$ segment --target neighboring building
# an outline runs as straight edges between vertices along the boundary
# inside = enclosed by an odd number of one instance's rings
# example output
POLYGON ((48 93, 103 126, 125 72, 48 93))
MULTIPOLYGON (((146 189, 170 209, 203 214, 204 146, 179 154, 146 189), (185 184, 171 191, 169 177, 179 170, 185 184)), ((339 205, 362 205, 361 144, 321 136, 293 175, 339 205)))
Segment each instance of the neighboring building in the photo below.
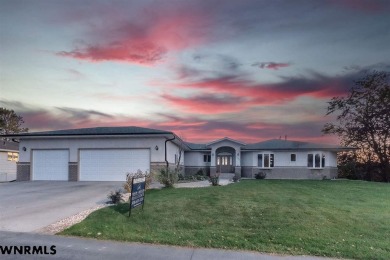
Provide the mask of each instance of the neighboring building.
POLYGON ((17 143, 13 142, 5 141, 0 139, 0 182, 5 182, 14 181, 16 178, 17 163, 19 159, 19 148, 17 143))
POLYGON ((205 144, 197 144, 184 142, 172 132, 138 127, 99 127, 91 128, 18 134, 7 136, 20 142, 20 160, 17 167, 17 180, 57 180, 80 181, 124 181, 127 173, 139 170, 146 172, 155 171, 162 167, 173 167, 177 164, 181 165, 182 173, 186 175, 193 175, 201 172, 213 175, 220 173, 234 173, 239 177, 254 178, 257 173, 262 172, 267 174, 266 178, 281 179, 312 179, 335 178, 337 174, 337 152, 350 149, 336 146, 284 140, 272 140, 252 144, 248 144, 228 138, 224 138, 205 144))

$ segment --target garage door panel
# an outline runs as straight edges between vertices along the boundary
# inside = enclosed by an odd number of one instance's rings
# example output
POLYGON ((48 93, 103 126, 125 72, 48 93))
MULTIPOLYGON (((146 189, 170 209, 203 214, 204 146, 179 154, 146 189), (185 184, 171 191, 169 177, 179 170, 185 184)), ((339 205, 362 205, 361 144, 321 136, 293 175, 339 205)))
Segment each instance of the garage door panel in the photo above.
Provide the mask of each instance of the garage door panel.
POLYGON ((127 172, 135 172, 139 169, 140 170, 149 172, 150 160, 150 153, 149 149, 104 149, 100 150, 94 149, 89 150, 80 150, 80 181, 125 181, 127 172))
POLYGON ((69 150, 33 150, 32 175, 32 180, 68 180, 68 174, 69 168, 68 164, 69 160, 69 150))

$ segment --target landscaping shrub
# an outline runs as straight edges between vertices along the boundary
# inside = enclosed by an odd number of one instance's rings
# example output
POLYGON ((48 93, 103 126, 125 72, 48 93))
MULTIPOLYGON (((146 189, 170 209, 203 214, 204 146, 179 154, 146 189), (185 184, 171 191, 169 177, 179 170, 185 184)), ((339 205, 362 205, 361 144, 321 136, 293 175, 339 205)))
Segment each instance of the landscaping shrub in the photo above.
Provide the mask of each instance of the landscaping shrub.
POLYGON ((260 172, 256 174, 255 177, 257 179, 265 179, 266 177, 266 173, 262 172, 260 172))
POLYGON ((201 181, 205 179, 203 175, 198 175, 196 176, 196 180, 197 180, 201 181))
POLYGON ((239 177, 235 175, 233 178, 233 182, 238 182, 240 178, 239 177))
POLYGON ((204 174, 202 169, 199 169, 196 174, 198 176, 203 176, 204 174))
POLYGON ((210 176, 209 181, 212 185, 213 186, 218 186, 219 184, 219 176, 217 175, 213 176, 210 176))
POLYGON ((119 204, 122 200, 123 202, 123 200, 122 196, 123 192, 120 188, 119 190, 113 191, 110 192, 107 197, 110 201, 110 202, 114 204, 119 204))
POLYGON ((174 171, 167 169, 163 168, 159 170, 159 174, 157 176, 158 181, 162 184, 167 188, 175 187, 174 186, 174 184, 177 183, 178 179, 178 175, 176 171, 174 171))

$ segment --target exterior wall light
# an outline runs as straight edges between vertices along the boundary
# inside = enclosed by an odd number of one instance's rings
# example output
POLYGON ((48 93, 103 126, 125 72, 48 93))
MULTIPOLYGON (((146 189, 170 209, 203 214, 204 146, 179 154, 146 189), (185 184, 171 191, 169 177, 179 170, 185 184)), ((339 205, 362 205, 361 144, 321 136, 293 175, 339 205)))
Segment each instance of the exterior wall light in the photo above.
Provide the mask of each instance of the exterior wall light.
POLYGON ((160 149, 159 148, 156 144, 155 149, 156 151, 160 149))
POLYGON ((24 150, 22 151, 26 151, 27 150, 26 147, 21 148, 24 150))

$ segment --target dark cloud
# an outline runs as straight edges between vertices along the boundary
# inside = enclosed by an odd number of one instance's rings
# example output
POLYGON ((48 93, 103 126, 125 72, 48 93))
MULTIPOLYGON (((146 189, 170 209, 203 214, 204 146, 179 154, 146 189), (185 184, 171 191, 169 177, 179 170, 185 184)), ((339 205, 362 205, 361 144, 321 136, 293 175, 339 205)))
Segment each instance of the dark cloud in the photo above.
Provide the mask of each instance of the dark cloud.
POLYGON ((242 97, 233 96, 229 95, 218 95, 210 93, 204 93, 206 94, 195 95, 186 97, 182 97, 171 95, 165 94, 161 96, 161 97, 174 107, 178 107, 194 114, 217 114, 233 112, 241 111, 247 108, 250 104, 246 103, 246 99, 242 97))
POLYGON ((279 70, 277 69, 288 67, 292 65, 289 63, 271 62, 257 62, 251 65, 257 67, 258 67, 262 69, 266 69, 279 70))
POLYGON ((390 5, 388 0, 330 0, 330 3, 340 6, 353 10, 355 10, 366 13, 376 13, 385 12, 389 10, 390 9, 390 5))
POLYGON ((57 107, 57 109, 65 113, 70 117, 78 120, 82 120, 87 119, 93 116, 97 116, 105 118, 111 118, 114 116, 104 113, 94 110, 88 110, 80 109, 65 107, 57 107))

